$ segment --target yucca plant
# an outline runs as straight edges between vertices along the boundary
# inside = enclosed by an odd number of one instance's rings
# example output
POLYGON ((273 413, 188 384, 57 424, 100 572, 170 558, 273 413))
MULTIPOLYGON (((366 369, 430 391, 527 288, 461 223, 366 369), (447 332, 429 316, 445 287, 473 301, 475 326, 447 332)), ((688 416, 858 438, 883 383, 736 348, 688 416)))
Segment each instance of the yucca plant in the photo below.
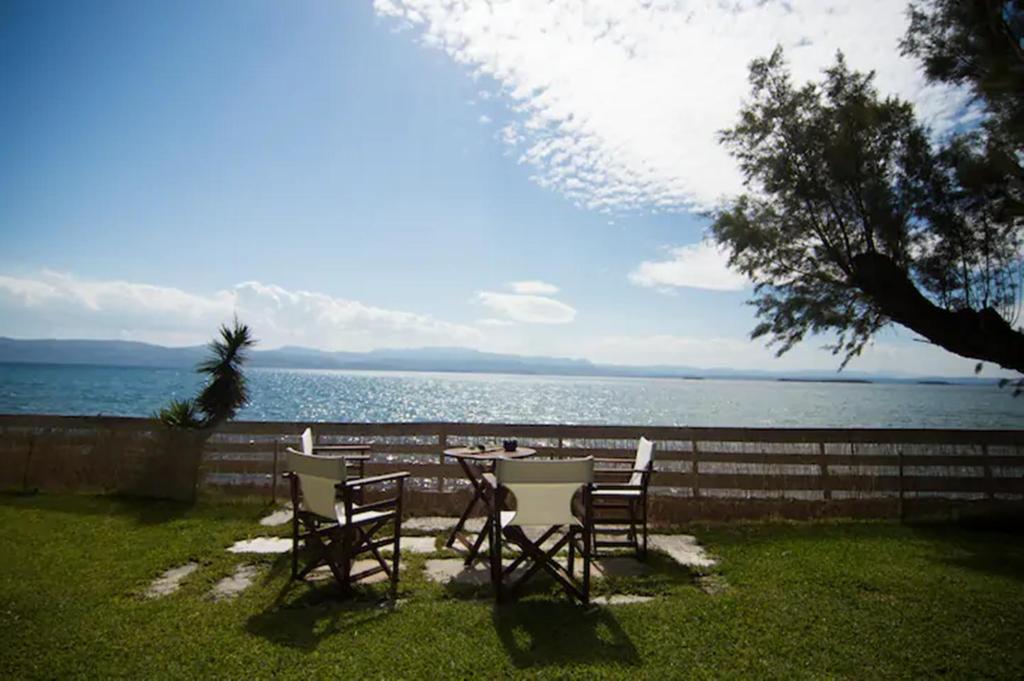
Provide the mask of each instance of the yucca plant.
POLYGON ((207 346, 212 356, 197 367, 197 371, 209 375, 209 381, 196 400, 196 406, 204 414, 205 426, 212 427, 224 421, 232 419, 248 400, 246 380, 241 368, 247 358, 246 350, 256 344, 248 326, 240 323, 236 319, 232 328, 222 324, 219 339, 213 341, 207 346))
POLYGON ((222 325, 219 332, 220 337, 210 342, 208 346, 210 357, 197 366, 197 372, 208 375, 208 382, 195 400, 174 400, 157 415, 165 425, 176 428, 211 428, 233 418, 248 401, 247 384, 241 367, 247 359, 246 350, 256 344, 248 326, 235 319, 232 327, 222 325))
POLYGON ((168 406, 161 409, 157 414, 157 418, 166 425, 173 428, 182 428, 197 429, 202 427, 202 420, 197 412, 194 400, 189 399, 181 400, 173 399, 168 406))

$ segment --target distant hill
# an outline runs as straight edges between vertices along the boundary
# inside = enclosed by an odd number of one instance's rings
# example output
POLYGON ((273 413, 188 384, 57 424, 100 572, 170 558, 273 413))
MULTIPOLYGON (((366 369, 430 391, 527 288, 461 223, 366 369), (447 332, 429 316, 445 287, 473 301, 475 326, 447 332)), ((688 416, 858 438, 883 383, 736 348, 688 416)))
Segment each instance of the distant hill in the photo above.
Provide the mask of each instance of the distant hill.
MULTIPOLYGON (((854 383, 869 382, 923 383, 938 385, 949 383, 992 383, 994 379, 872 375, 860 372, 804 371, 777 372, 718 368, 706 369, 682 366, 632 366, 595 364, 583 359, 512 355, 449 347, 402 349, 383 349, 366 352, 330 352, 300 347, 287 346, 277 349, 252 351, 250 366, 271 368, 490 373, 579 376, 653 377, 683 379, 721 378, 766 380, 791 380, 854 383)), ((0 337, 0 363, 76 364, 101 366, 191 368, 205 355, 204 346, 167 347, 139 342, 112 340, 23 340, 0 337)))

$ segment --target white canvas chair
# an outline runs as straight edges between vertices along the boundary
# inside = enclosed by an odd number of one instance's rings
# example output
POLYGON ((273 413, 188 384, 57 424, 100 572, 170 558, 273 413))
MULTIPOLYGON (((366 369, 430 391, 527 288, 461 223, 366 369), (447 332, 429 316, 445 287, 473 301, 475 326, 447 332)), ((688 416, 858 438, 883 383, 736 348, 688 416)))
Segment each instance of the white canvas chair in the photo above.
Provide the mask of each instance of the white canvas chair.
POLYGON ((591 542, 590 493, 594 475, 594 461, 592 457, 556 460, 502 459, 496 463, 496 502, 493 507, 491 549, 491 574, 497 600, 502 601, 506 593, 504 582, 523 562, 530 562, 529 567, 508 589, 508 593, 514 595, 528 579, 541 570, 546 571, 570 594, 586 605, 589 601, 591 542), (503 538, 519 548, 520 553, 507 568, 502 565, 501 555, 503 538), (583 563, 582 579, 578 581, 574 574, 575 554, 579 550, 583 563), (524 527, 545 529, 537 540, 531 540, 524 531, 524 527), (568 561, 564 566, 557 561, 556 554, 568 544, 568 561), (561 529, 565 533, 548 549, 541 548, 543 543, 557 534, 561 529), (515 498, 515 510, 502 510, 509 494, 515 498), (582 503, 574 508, 574 496, 582 490, 582 503))
POLYGON ((369 448, 361 445, 315 446, 311 429, 307 428, 300 437, 301 451, 287 447, 288 470, 284 475, 290 481, 293 515, 292 579, 301 579, 313 569, 326 564, 343 590, 348 591, 357 581, 384 571, 390 580, 392 598, 396 596, 399 575, 402 501, 405 479, 410 473, 402 472, 370 477, 350 477, 349 468, 355 464, 360 470, 368 455, 324 456, 319 452, 340 452, 365 451, 369 448), (396 496, 367 504, 361 503, 363 488, 395 482, 396 496), (356 556, 369 553, 379 564, 372 568, 353 574, 351 569, 356 556), (312 557, 300 571, 298 554, 301 543, 312 557), (385 560, 380 551, 390 544, 393 552, 391 565, 385 560), (392 537, 377 538, 389 525, 392 529, 392 537))
POLYGON ((594 533, 599 536, 623 536, 624 539, 594 539, 595 554, 603 548, 633 548, 638 558, 645 559, 647 555, 648 531, 648 488, 653 466, 654 442, 641 436, 631 468, 610 467, 606 464, 622 464, 630 461, 616 458, 596 458, 596 462, 604 465, 596 470, 603 477, 619 478, 617 481, 602 481, 595 483, 593 493, 594 533))

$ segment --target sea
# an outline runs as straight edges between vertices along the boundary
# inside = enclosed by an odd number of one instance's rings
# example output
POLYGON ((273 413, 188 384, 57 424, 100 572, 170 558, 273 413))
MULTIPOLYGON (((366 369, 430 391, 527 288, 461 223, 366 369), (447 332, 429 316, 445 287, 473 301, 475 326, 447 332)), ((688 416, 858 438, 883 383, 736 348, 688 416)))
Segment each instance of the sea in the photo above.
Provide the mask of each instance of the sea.
MULTIPOLYGON (((1024 428, 1024 397, 1013 398, 1012 391, 992 385, 806 382, 761 380, 579 377, 458 373, 381 372, 254 368, 246 371, 251 400, 237 418, 248 420, 316 422, 401 422, 434 421, 557 424, 776 427, 850 427, 1012 429, 1024 428)), ((0 412, 76 415, 151 416, 172 398, 191 397, 201 385, 201 377, 189 369, 33 364, 0 364, 0 412)))

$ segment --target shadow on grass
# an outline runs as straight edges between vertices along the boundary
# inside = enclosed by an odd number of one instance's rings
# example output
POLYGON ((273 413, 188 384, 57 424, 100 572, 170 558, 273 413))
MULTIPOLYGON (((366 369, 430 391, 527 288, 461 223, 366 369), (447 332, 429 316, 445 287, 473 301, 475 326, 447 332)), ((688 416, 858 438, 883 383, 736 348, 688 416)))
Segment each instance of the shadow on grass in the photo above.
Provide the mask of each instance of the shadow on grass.
POLYGON ((0 506, 78 515, 117 516, 127 518, 140 525, 155 525, 178 519, 186 515, 195 507, 189 503, 119 495, 35 494, 0 492, 0 506))
POLYGON ((985 525, 968 526, 945 523, 924 523, 910 526, 915 535, 929 541, 935 546, 937 555, 936 561, 948 566, 1024 581, 1024 535, 1018 527, 1009 532, 1000 526, 992 527, 985 525))
POLYGON ((273 643, 308 651, 315 650, 324 639, 383 617, 392 612, 391 603, 381 600, 385 591, 357 584, 351 592, 344 592, 336 582, 330 579, 315 582, 290 580, 291 556, 285 553, 275 560, 264 578, 265 584, 284 577, 286 581, 268 609, 251 617, 244 626, 246 630, 273 643))
POLYGON ((612 613, 606 608, 596 608, 588 611, 581 606, 567 601, 532 600, 494 606, 492 617, 496 632, 513 665, 519 668, 573 664, 635 666, 640 664, 640 658, 635 647, 612 613))

